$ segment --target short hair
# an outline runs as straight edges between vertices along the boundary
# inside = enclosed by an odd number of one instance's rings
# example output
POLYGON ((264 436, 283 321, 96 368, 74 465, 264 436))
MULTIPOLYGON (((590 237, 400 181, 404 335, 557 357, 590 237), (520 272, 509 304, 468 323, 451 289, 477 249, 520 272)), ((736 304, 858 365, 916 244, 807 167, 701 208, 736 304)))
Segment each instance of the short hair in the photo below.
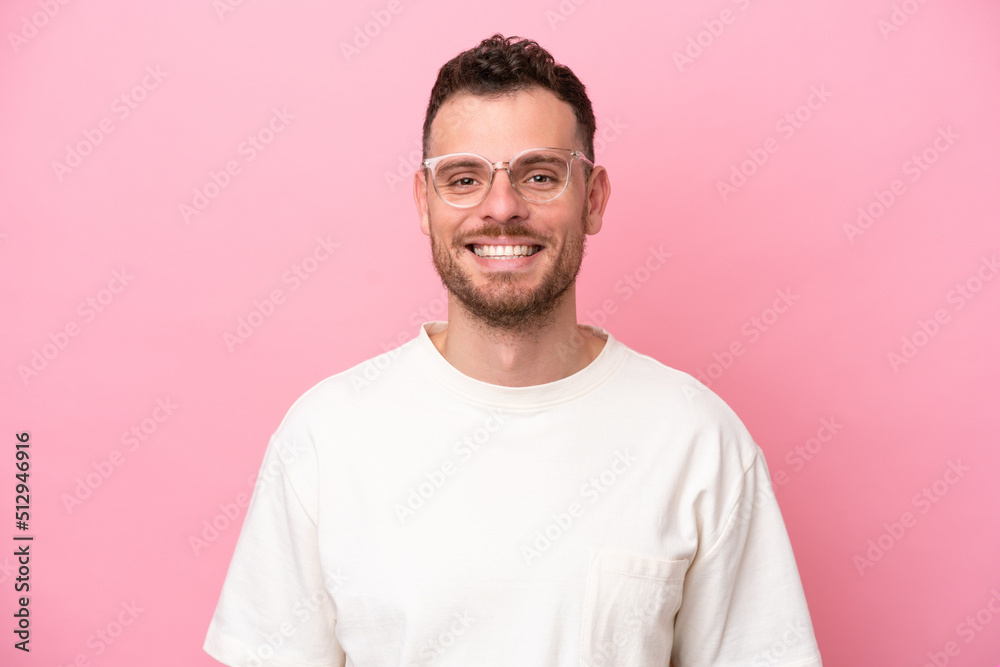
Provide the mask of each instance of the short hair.
MULTIPOLYGON (((443 103, 453 96, 460 93, 494 97, 535 87, 540 87, 549 91, 572 107, 576 120, 576 134, 586 156, 594 162, 594 137, 596 130, 596 122, 592 106, 584 85, 569 68, 556 62, 551 54, 534 41, 514 36, 506 38, 497 33, 481 42, 478 46, 460 53, 442 66, 431 92, 423 126, 423 158, 428 158, 431 125, 443 103)), ((589 165, 585 165, 589 176, 589 165)))

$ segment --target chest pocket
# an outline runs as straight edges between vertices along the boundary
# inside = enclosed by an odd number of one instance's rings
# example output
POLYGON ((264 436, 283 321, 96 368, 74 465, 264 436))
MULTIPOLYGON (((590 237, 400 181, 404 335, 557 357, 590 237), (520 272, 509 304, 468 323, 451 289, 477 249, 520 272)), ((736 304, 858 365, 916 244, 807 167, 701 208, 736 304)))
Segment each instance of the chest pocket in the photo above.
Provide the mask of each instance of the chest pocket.
POLYGON ((600 549, 591 564, 588 576, 583 613, 581 667, 668 667, 673 641, 674 617, 680 605, 684 578, 690 560, 661 560, 600 549))

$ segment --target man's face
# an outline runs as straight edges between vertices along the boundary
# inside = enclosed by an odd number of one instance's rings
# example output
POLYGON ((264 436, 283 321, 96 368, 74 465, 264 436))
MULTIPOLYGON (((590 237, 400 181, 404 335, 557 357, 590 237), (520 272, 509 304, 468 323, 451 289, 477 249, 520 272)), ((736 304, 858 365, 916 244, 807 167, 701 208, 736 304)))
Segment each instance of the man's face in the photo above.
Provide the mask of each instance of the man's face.
MULTIPOLYGON (((527 202, 513 189, 506 171, 497 171, 487 199, 472 208, 460 209, 445 204, 424 179, 425 173, 418 173, 414 191, 424 233, 430 236, 434 263, 444 285, 474 317, 493 328, 522 334, 539 328, 559 304, 575 297, 574 285, 585 249, 586 235, 599 231, 602 211, 589 215, 588 187, 582 162, 574 159, 568 188, 558 199, 544 203, 527 202), (529 256, 504 259, 481 256, 483 246, 528 246, 529 256)), ((543 147, 581 149, 575 138, 576 123, 572 108, 547 90, 536 88, 496 98, 474 97, 465 93, 450 98, 441 107, 431 126, 430 156, 462 152, 477 153, 492 161, 506 161, 525 149, 543 147)))

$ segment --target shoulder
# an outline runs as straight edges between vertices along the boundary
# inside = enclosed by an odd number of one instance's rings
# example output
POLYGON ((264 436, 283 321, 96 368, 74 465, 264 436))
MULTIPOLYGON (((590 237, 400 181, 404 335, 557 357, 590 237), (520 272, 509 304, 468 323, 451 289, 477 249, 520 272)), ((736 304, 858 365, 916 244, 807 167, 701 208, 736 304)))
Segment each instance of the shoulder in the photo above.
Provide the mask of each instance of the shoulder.
POLYGON ((292 437, 299 435, 312 434, 335 422, 342 425, 349 420, 360 420, 370 412, 383 410, 390 396, 406 395, 418 378, 414 350, 416 340, 412 339, 396 348, 365 360, 321 380, 301 394, 291 405, 278 426, 275 436, 292 437))
POLYGON ((630 402, 642 409, 661 417, 671 430, 690 437, 692 443, 697 445, 698 453, 713 458, 713 452, 719 459, 738 462, 739 469, 746 471, 752 466, 760 451, 746 426, 733 409, 717 394, 690 374, 667 365, 651 356, 637 351, 622 344, 628 352, 612 387, 630 402))
POLYGON ((272 478, 279 469, 289 476, 297 489, 316 489, 318 468, 325 456, 334 450, 341 451, 337 444, 355 442, 383 418, 388 405, 412 393, 414 380, 412 346, 412 340, 399 347, 363 361, 318 382, 295 399, 270 437, 261 474, 272 478))

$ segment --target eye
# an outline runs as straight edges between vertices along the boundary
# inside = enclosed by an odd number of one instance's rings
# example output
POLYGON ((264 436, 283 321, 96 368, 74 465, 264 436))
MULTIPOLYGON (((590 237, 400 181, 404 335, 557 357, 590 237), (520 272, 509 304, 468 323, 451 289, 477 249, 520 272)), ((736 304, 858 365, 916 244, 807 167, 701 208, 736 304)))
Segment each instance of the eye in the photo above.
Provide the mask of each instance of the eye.
POLYGON ((479 183, 476 178, 469 176, 464 176, 462 177, 455 178, 449 181, 449 186, 464 187, 473 187, 479 183))
POLYGON ((556 170, 548 167, 536 167, 526 174, 519 180, 524 186, 540 190, 543 189, 547 190, 561 186, 565 177, 556 170))

